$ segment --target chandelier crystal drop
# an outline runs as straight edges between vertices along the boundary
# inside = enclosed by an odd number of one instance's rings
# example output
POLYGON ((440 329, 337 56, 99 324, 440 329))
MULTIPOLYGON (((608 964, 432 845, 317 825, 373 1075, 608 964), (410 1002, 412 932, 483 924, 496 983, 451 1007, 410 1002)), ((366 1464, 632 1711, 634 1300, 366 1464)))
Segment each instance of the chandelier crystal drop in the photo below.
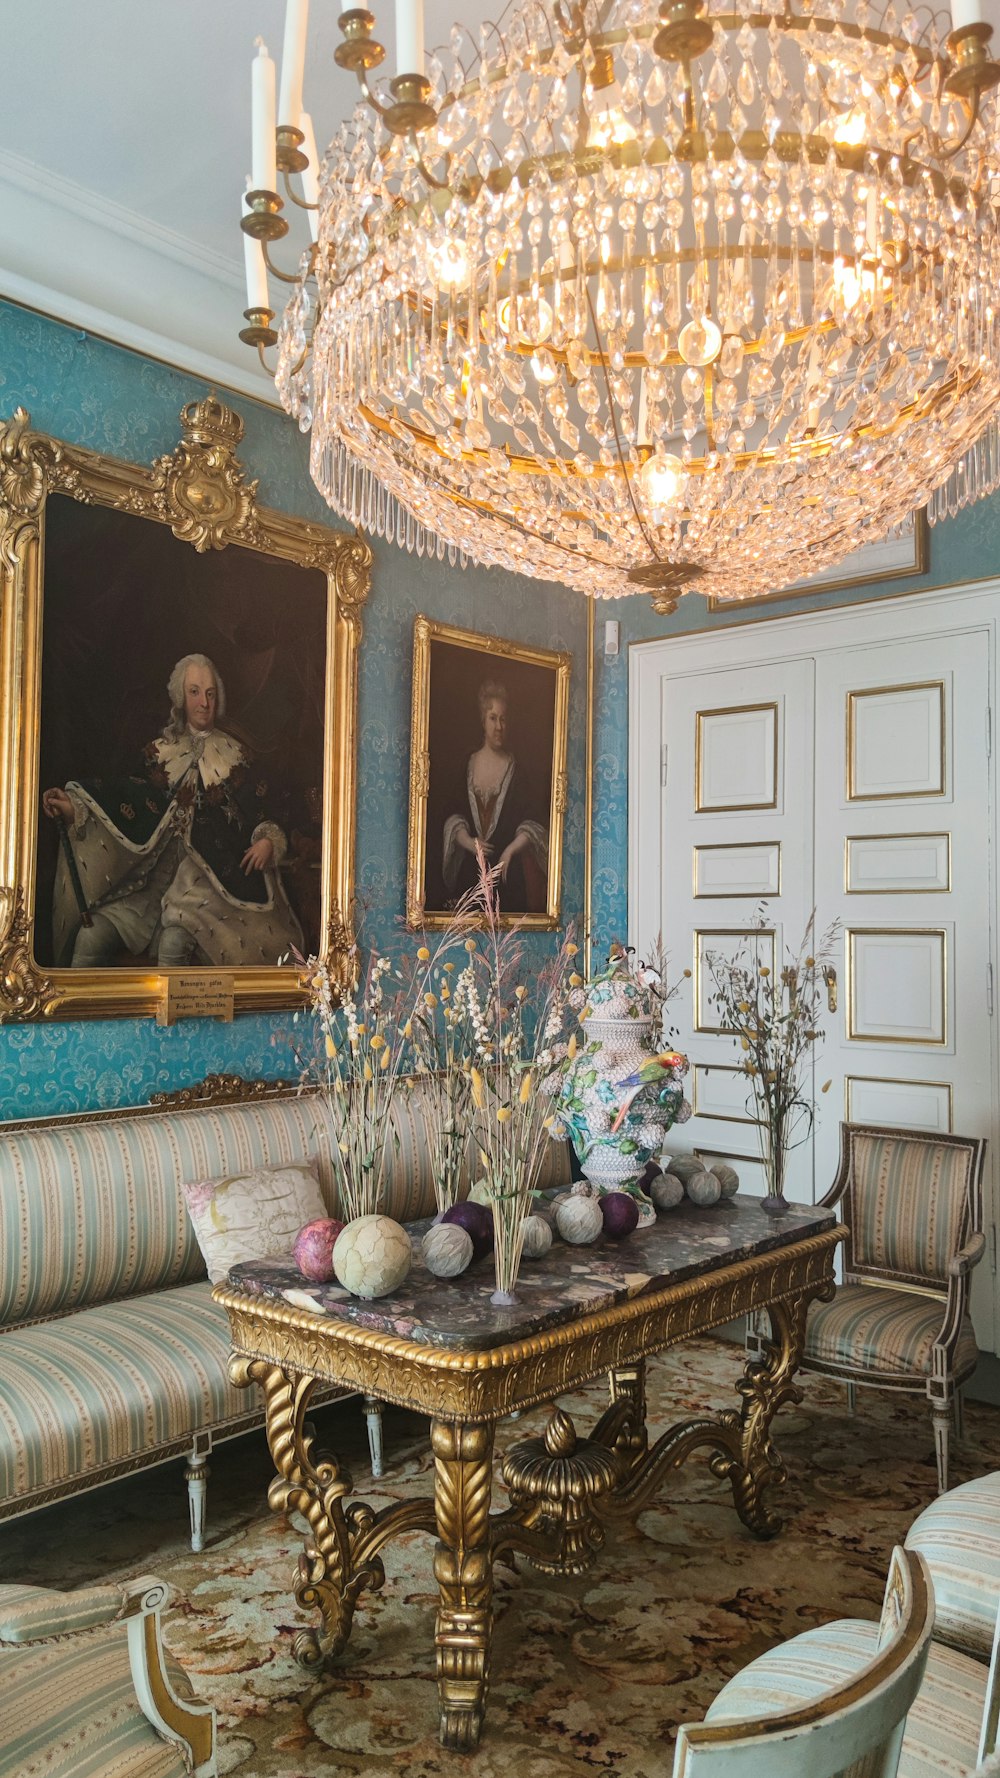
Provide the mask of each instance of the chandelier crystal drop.
POLYGON ((730 600, 755 597, 825 568, 927 504, 932 521, 1000 486, 1000 446, 992 420, 1000 404, 1000 137, 989 27, 975 22, 939 37, 920 14, 826 0, 771 14, 740 0, 613 0, 603 5, 529 2, 475 43, 456 26, 449 53, 384 91, 367 83, 383 56, 370 13, 345 13, 338 62, 359 74, 363 97, 328 149, 319 184, 318 241, 304 261, 278 330, 277 391, 311 438, 311 475, 338 514, 420 552, 450 552, 604 597, 646 591, 662 611, 695 587, 730 600))

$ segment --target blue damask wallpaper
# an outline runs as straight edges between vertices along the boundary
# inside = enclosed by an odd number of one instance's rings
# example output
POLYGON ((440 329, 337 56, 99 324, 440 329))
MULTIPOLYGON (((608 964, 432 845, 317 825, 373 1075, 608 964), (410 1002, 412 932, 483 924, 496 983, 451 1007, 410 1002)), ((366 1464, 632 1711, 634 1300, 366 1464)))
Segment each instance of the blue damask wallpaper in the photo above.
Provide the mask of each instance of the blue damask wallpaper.
MULTIPOLYGON (((569 760, 570 803, 565 836, 562 909, 579 924, 583 902, 586 612, 582 598, 563 589, 495 572, 429 562, 376 541, 372 593, 366 613, 360 675, 357 881, 368 936, 382 946, 399 936, 404 907, 413 618, 419 613, 474 630, 568 651, 573 655, 569 760)), ((294 1075, 289 1015, 251 1015, 228 1026, 198 1019, 161 1030, 152 1019, 66 1022, 0 1027, 0 1116, 16 1117, 144 1102, 152 1091, 169 1089, 218 1070, 269 1076, 294 1075)), ((177 443, 180 406, 206 392, 199 380, 11 305, 0 304, 0 414, 24 405, 38 429, 128 460, 145 464, 177 443)), ((241 455, 266 504, 327 522, 332 518, 307 475, 307 442, 281 412, 237 395, 232 401, 247 423, 241 455)), ((539 960, 552 941, 542 934, 526 941, 539 960)))

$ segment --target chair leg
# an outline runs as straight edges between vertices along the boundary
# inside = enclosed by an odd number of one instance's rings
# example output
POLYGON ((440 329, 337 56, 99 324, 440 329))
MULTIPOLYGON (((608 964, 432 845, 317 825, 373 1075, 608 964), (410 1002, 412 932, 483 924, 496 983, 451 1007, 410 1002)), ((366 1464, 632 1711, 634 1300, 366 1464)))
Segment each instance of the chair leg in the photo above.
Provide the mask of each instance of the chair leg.
POLYGON ((370 1396, 364 1396, 364 1405, 370 1450, 372 1477, 379 1478, 384 1474, 382 1421, 383 1406, 381 1402, 370 1396))
POLYGON ((207 1483, 209 1469, 206 1450, 199 1450, 196 1445, 188 1455, 185 1474, 188 1488, 192 1551, 199 1552, 203 1549, 206 1519, 207 1483))
POLYGON ((937 1468, 938 1490, 939 1496, 948 1490, 948 1474, 949 1444, 952 1414, 952 1403, 947 1403, 932 1407, 932 1414, 937 1468))
POLYGON ((964 1442, 965 1435, 964 1418, 964 1392, 960 1389, 956 1389, 953 1406, 955 1436, 957 1441, 964 1442))
POLYGON ((845 1386, 846 1390, 846 1404, 848 1413, 853 1416, 856 1412, 856 1385, 852 1382, 848 1381, 845 1386))

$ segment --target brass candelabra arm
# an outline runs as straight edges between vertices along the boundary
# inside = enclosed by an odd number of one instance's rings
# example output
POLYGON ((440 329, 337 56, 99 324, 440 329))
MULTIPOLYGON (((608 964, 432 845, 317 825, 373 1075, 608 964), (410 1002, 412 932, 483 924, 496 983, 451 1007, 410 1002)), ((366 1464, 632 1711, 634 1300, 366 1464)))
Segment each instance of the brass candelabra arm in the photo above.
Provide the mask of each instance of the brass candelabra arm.
POLYGON ((282 168, 282 180, 286 197, 293 205, 306 211, 318 212, 319 205, 307 202, 296 193, 291 185, 289 172, 282 168))
MULTIPOLYGON (((268 243, 266 239, 262 242, 263 255, 268 272, 282 282, 289 284, 299 284, 301 274, 297 271, 292 273, 281 270, 273 261, 268 250, 268 243)), ((315 242, 310 251, 310 259, 309 272, 313 270, 315 259, 315 242)))

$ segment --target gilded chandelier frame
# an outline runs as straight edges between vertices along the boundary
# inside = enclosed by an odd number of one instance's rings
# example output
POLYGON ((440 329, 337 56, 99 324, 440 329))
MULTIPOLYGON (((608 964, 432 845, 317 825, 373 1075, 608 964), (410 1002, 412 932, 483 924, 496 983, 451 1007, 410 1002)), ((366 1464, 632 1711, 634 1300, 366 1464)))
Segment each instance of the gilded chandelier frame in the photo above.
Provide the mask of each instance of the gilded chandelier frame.
MULTIPOLYGON (((345 533, 257 504, 257 481, 249 478, 236 453, 244 429, 242 419, 213 394, 181 409, 182 438, 173 451, 144 468, 35 431, 22 407, 0 429, 0 1021, 147 1015, 160 1009, 169 975, 154 964, 83 969, 49 967, 36 961, 34 941, 39 794, 45 519, 47 498, 54 493, 166 524, 177 538, 202 552, 235 545, 324 573, 327 584, 320 915, 321 953, 343 979, 350 968, 351 912, 354 882, 358 658, 364 605, 370 589, 371 550, 359 533, 345 533)), ((234 1012, 298 1005, 301 999, 295 966, 232 967, 234 1012)))

